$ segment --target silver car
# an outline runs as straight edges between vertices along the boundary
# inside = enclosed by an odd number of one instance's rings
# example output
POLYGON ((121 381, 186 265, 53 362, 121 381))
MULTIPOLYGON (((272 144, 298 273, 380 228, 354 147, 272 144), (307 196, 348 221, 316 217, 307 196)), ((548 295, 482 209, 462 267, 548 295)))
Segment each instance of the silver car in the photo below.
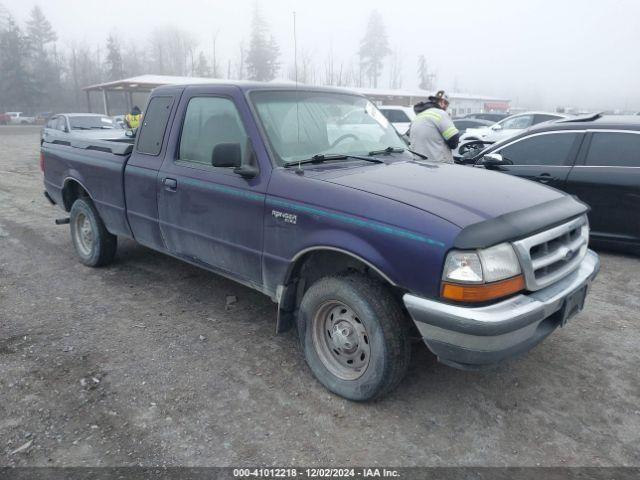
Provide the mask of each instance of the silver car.
POLYGON ((63 141, 70 138, 80 138, 100 140, 119 139, 125 138, 127 132, 114 122, 112 118, 101 114, 83 113, 67 113, 54 115, 50 118, 42 129, 41 142, 45 141, 52 142, 56 140, 63 141))

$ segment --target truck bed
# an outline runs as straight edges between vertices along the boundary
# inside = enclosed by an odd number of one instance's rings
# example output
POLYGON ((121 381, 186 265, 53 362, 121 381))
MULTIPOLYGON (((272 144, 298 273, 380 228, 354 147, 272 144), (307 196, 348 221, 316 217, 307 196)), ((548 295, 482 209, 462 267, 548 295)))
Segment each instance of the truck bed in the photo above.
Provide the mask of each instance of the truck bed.
POLYGON ((115 234, 130 237, 131 232, 127 222, 124 189, 124 170, 133 148, 133 139, 127 139, 123 141, 71 139, 73 140, 57 140, 43 143, 42 148, 45 189, 53 201, 69 210, 70 206, 67 197, 71 181, 78 184, 89 193, 108 230, 115 234))

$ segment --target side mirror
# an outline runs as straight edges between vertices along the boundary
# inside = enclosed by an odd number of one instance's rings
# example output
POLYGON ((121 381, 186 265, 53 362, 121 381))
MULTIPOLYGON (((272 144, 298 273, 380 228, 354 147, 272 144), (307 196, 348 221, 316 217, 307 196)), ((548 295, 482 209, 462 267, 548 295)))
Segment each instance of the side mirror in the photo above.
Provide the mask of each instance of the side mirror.
POLYGON ((481 165, 488 169, 495 169, 499 167, 505 165, 509 165, 513 163, 508 160, 503 158, 501 154, 495 153, 491 153, 484 155, 480 161, 481 165))
POLYGON ((492 130, 497 131, 502 130, 502 125, 498 124, 494 124, 491 128, 492 130))
POLYGON ((240 168, 242 165, 242 156, 241 145, 238 143, 222 143, 215 146, 212 153, 211 164, 215 167, 227 167, 240 168))

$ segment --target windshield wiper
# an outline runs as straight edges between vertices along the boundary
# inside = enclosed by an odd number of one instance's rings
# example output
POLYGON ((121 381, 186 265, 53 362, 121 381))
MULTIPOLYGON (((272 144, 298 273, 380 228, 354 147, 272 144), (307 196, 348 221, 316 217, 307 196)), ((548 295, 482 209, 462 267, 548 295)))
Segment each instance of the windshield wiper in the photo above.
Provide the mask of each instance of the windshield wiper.
POLYGON ((386 148, 381 150, 374 150, 369 152, 368 155, 372 156, 377 155, 396 153, 400 153, 404 152, 405 149, 400 147, 392 147, 390 146, 386 148))
POLYGON ((409 149, 407 149, 407 151, 413 154, 418 156, 423 159, 427 159, 429 158, 425 155, 409 149))
POLYGON ((75 126, 70 128, 73 130, 90 130, 90 128, 86 127, 79 126, 75 126))
POLYGON ((289 167, 301 164, 320 163, 327 161, 348 159, 350 158, 362 160, 373 163, 384 163, 383 161, 378 159, 367 157, 355 155, 339 154, 317 154, 307 159, 284 162, 284 167, 289 167))

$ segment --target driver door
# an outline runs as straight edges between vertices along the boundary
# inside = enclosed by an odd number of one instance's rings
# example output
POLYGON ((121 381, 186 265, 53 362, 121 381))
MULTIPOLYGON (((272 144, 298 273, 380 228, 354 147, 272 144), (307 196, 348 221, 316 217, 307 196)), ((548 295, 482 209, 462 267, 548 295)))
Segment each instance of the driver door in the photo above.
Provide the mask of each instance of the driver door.
POLYGON ((262 281, 262 253, 264 206, 268 175, 261 171, 253 178, 245 178, 234 172, 233 166, 214 166, 213 153, 217 146, 234 144, 239 145, 244 156, 252 147, 247 133, 246 120, 239 105, 247 109, 239 90, 220 88, 220 95, 212 95, 200 87, 189 87, 182 96, 175 118, 176 130, 171 132, 175 148, 169 148, 161 168, 158 200, 160 227, 166 246, 171 253, 196 263, 205 265, 246 283, 260 285, 262 281))
POLYGON ((504 161, 511 164, 503 164, 494 169, 502 172, 536 181, 555 188, 562 189, 566 188, 566 180, 575 160, 580 144, 584 136, 584 132, 568 131, 556 131, 539 133, 520 138, 506 145, 491 152, 501 155, 504 161))

